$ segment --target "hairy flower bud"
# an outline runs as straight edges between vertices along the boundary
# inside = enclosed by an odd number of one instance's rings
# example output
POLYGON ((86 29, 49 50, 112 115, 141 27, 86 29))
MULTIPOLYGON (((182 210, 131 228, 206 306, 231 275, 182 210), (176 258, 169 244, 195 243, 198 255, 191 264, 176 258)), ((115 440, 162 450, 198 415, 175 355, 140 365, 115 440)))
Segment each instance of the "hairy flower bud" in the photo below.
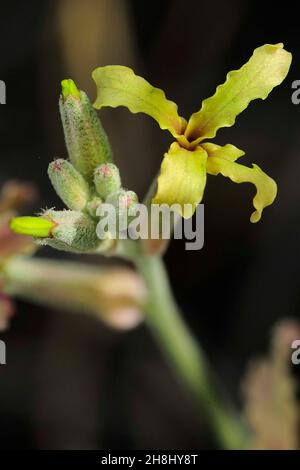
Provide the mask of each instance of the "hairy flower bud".
MULTIPOLYGON (((109 218, 111 227, 115 227, 117 233, 128 229, 128 223, 132 218, 129 214, 129 210, 133 208, 134 205, 138 203, 138 198, 136 194, 132 191, 127 191, 122 189, 110 195, 106 200, 106 204, 110 204, 115 207, 115 211, 111 213, 109 218), (110 220, 112 216, 115 219, 110 220)), ((119 237, 116 235, 117 239, 119 237)))
POLYGON ((56 192, 69 209, 74 210, 82 210, 87 204, 89 197, 89 188, 88 184, 81 174, 77 171, 71 163, 63 159, 57 159, 49 164, 48 170, 48 174, 52 184, 56 192))
POLYGON ((97 191, 101 198, 106 199, 110 194, 115 192, 121 188, 121 182, 119 170, 115 164, 109 163, 104 163, 96 168, 94 172, 94 183, 97 191))
POLYGON ((62 81, 62 93, 59 103, 60 110, 64 131, 66 144, 71 162, 75 167, 88 181, 92 181, 95 167, 101 164, 112 160, 112 154, 108 139, 94 108, 86 94, 82 91, 78 90, 74 82, 71 79, 62 81))
POLYGON ((48 210, 43 214, 42 219, 52 221, 55 225, 51 232, 51 237, 47 238, 42 238, 38 240, 39 244, 44 245, 49 245, 59 250, 81 253, 95 251, 101 242, 97 237, 96 232, 96 224, 89 216, 81 212, 68 210, 60 211, 48 210))
POLYGON ((100 207, 102 203, 102 199, 100 197, 96 196, 95 196, 87 203, 86 208, 87 212, 93 217, 97 217, 97 212, 100 207))

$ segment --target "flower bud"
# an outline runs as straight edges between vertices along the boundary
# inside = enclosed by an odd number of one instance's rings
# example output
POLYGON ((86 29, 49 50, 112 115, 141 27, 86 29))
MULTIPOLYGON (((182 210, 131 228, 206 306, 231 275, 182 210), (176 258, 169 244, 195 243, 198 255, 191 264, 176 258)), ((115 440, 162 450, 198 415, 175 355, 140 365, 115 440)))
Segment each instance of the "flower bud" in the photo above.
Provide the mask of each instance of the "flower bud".
POLYGON ((116 208, 118 213, 121 215, 125 212, 127 213, 130 208, 137 203, 138 203, 138 198, 135 192, 131 191, 128 191, 124 189, 115 192, 109 195, 106 200, 106 203, 114 205, 116 208))
POLYGON ((102 204, 102 200, 100 197, 96 196, 95 196, 87 203, 86 208, 87 212, 93 217, 97 217, 97 211, 101 205, 102 204))
POLYGON ((110 163, 104 163, 96 168, 94 172, 94 183, 97 191, 101 198, 106 199, 110 194, 115 192, 121 188, 121 182, 119 170, 114 164, 110 163))
POLYGON ((134 205, 138 203, 138 198, 136 194, 132 191, 127 191, 122 189, 109 195, 106 200, 106 204, 112 204, 115 208, 115 214, 111 214, 112 216, 114 215, 114 221, 110 221, 111 226, 115 226, 117 232, 121 232, 128 229, 128 223, 131 218, 128 213, 129 209, 133 207, 134 205))
POLYGON ((16 217, 11 220, 10 225, 10 229, 14 232, 21 235, 27 235, 40 238, 46 238, 50 236, 55 226, 55 222, 51 220, 46 219, 39 217, 24 216, 20 217, 16 217))
POLYGON ((42 219, 45 220, 50 221, 55 225, 51 232, 51 237, 47 238, 38 239, 39 244, 44 245, 48 245, 59 250, 80 253, 95 251, 101 242, 97 237, 96 232, 96 223, 87 215, 81 212, 68 210, 60 211, 48 210, 43 214, 42 219))
POLYGON ((66 144, 71 162, 80 173, 91 183, 95 167, 102 163, 107 162, 112 160, 112 154, 108 139, 94 108, 86 94, 82 91, 78 90, 74 82, 71 79, 62 81, 62 93, 59 103, 60 110, 64 131, 66 144))
POLYGON ((48 168, 48 174, 52 184, 56 192, 69 209, 81 211, 86 205, 89 198, 89 188, 88 184, 81 174, 77 171, 71 163, 63 159, 58 159, 52 162, 51 162, 48 168))

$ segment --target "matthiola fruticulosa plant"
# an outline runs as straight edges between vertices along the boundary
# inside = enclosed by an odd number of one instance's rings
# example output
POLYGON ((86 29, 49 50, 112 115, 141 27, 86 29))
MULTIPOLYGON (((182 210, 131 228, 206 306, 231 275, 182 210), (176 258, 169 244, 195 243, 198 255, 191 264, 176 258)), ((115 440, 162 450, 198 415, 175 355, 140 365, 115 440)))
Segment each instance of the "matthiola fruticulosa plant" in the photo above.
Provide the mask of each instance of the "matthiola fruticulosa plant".
POLYGON ((203 101, 201 109, 192 115, 188 121, 178 115, 176 104, 168 100, 162 90, 155 88, 128 68, 123 66, 109 66, 96 68, 92 75, 97 87, 97 98, 93 107, 85 93, 77 88, 73 80, 63 80, 60 101, 60 111, 70 160, 58 159, 49 165, 48 174, 55 190, 68 209, 63 211, 47 210, 38 217, 18 217, 12 220, 11 227, 16 233, 31 235, 39 245, 49 245, 56 249, 78 253, 100 253, 117 255, 133 261, 145 283, 145 300, 138 299, 138 306, 144 310, 146 320, 178 374, 179 378, 193 394, 206 415, 223 448, 238 448, 246 445, 247 433, 239 419, 224 400, 211 382, 207 363, 200 347, 186 327, 175 304, 158 250, 154 253, 138 240, 118 240, 109 233, 99 239, 96 233, 96 227, 99 220, 99 209, 103 203, 109 203, 115 207, 120 218, 138 202, 136 194, 123 188, 118 168, 114 163, 110 144, 94 108, 125 106, 133 113, 143 112, 154 118, 162 129, 167 129, 175 139, 163 160, 157 182, 152 203, 159 204, 176 205, 181 215, 186 218, 191 216, 202 199, 208 174, 215 175, 222 174, 237 183, 249 182, 255 185, 256 193, 253 202, 255 210, 251 216, 251 223, 260 220, 263 209, 275 200, 277 188, 275 182, 256 165, 250 168, 235 162, 245 153, 231 144, 220 146, 207 140, 215 137, 219 128, 232 126, 237 115, 243 111, 253 99, 265 99, 274 87, 279 85, 287 75, 291 61, 291 54, 283 49, 282 43, 274 45, 267 44, 256 49, 250 59, 241 69, 230 72, 224 84, 220 85, 213 96, 203 101))

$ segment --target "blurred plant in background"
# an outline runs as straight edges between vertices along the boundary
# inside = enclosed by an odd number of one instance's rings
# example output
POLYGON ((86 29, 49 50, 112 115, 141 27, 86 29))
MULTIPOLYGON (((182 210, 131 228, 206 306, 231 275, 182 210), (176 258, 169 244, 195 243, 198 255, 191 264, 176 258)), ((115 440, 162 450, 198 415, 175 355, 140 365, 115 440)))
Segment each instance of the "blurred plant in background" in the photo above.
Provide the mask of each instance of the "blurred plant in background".
POLYGON ((31 255, 36 251, 37 247, 31 238, 21 235, 16 234, 10 230, 9 225, 11 218, 15 216, 18 210, 23 206, 30 203, 36 198, 37 194, 35 189, 32 185, 15 181, 10 181, 3 186, 0 196, 0 331, 6 330, 10 318, 14 311, 14 304, 4 292, 5 280, 3 272, 11 260, 25 254, 31 255))

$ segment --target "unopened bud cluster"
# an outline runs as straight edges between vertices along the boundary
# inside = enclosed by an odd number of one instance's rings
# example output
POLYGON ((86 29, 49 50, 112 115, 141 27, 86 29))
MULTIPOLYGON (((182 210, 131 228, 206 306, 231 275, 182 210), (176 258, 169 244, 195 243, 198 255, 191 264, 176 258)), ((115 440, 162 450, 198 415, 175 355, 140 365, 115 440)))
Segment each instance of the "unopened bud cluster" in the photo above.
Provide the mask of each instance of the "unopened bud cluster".
POLYGON ((39 244, 48 245, 60 250, 79 253, 105 251, 109 250, 116 243, 108 233, 105 239, 100 240, 97 236, 96 232, 99 210, 103 202, 109 203, 115 206, 118 217, 122 217, 133 204, 137 203, 137 197, 135 193, 122 188, 119 170, 112 162, 112 153, 107 136, 95 111, 86 94, 78 89, 72 80, 62 80, 62 93, 59 103, 69 160, 57 159, 50 163, 48 173, 51 182, 56 192, 68 209, 63 211, 47 210, 38 218, 29 217, 15 218, 11 225, 12 229, 20 233, 24 233, 35 236, 39 244))

